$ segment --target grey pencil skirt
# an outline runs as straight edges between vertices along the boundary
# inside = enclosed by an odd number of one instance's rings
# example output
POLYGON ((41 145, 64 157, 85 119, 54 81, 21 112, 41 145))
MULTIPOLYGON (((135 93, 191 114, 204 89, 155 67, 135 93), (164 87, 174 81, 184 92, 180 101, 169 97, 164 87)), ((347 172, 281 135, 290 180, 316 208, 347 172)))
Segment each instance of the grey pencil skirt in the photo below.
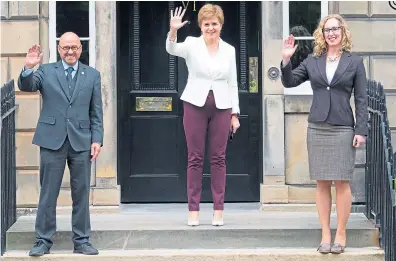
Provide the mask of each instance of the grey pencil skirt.
POLYGON ((325 123, 313 123, 309 122, 307 132, 307 145, 309 166, 310 178, 312 180, 352 180, 356 154, 356 149, 352 146, 354 134, 354 128, 347 126, 336 126, 325 123))

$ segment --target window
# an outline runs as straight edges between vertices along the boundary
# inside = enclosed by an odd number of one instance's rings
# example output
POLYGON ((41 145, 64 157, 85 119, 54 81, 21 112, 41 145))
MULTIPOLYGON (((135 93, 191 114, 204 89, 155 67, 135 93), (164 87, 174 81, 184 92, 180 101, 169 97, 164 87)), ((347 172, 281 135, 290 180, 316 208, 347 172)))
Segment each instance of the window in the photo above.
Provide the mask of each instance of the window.
POLYGON ((82 53, 80 59, 81 62, 95 68, 96 53, 95 52, 96 37, 95 18, 95 1, 49 1, 49 32, 50 62, 55 62, 60 60, 57 48, 60 36, 65 32, 71 31, 76 33, 80 38, 82 46, 82 53))
MULTIPOLYGON (((320 20, 328 14, 328 1, 283 1, 283 37, 286 38, 290 33, 294 35, 298 46, 296 51, 291 59, 293 69, 297 67, 313 50, 313 33, 317 26, 320 20)), ((308 81, 295 88, 285 88, 283 92, 287 95, 312 95, 312 91, 310 83, 308 81)))

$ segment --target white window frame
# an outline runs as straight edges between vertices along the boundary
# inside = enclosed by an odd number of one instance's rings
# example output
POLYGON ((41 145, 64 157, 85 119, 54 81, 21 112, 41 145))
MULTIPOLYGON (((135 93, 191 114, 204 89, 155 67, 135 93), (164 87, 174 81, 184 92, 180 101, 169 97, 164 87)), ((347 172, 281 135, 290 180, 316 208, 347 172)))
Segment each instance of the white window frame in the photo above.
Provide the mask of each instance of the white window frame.
MULTIPOLYGON (((95 1, 89 1, 89 37, 81 37, 80 39, 83 41, 89 40, 89 66, 95 68, 96 64, 96 22, 95 1)), ((56 41, 60 39, 56 35, 56 1, 49 1, 49 49, 50 53, 49 62, 57 62, 57 46, 56 41)))
MULTIPOLYGON (((296 87, 292 88, 284 88, 284 94, 287 95, 311 95, 313 94, 310 82, 308 81, 307 81, 296 87)), ((290 16, 289 1, 283 1, 283 39, 287 38, 289 34, 290 27, 289 20, 290 16)), ((329 14, 328 8, 329 2, 327 1, 321 1, 321 19, 322 19, 329 14)), ((307 37, 295 37, 296 40, 314 40, 313 36, 309 36, 307 37)))

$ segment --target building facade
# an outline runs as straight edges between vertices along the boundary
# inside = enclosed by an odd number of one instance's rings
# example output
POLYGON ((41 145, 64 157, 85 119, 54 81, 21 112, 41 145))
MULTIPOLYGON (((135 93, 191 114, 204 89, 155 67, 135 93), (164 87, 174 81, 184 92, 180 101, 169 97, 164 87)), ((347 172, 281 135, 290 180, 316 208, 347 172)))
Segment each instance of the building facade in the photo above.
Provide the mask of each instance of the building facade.
MULTIPOLYGON (((189 35, 199 36, 197 21, 198 10, 204 2, 195 1, 153 2, 78 1, 74 2, 56 1, 1 1, 1 83, 18 78, 27 50, 34 44, 40 44, 44 55, 43 62, 57 62, 57 41, 63 32, 74 31, 81 37, 83 48, 81 61, 101 71, 105 137, 101 154, 92 167, 91 192, 91 204, 95 206, 117 206, 124 203, 153 203, 186 202, 186 149, 182 124, 182 107, 179 99, 188 73, 183 60, 168 55, 165 50, 165 39, 169 26, 169 12, 177 6, 187 7, 186 19, 192 22, 179 31, 179 42, 189 35)), ((390 124, 396 128, 396 79, 393 72, 396 67, 396 12, 387 1, 317 1, 297 2, 293 1, 237 2, 219 2, 225 13, 225 23, 221 37, 237 49, 238 74, 241 114, 241 128, 227 150, 227 202, 295 203, 315 203, 315 184, 309 180, 306 146, 306 127, 312 92, 308 81, 295 89, 283 89, 279 69, 283 39, 291 33, 298 37, 299 48, 292 65, 297 66, 312 49, 312 33, 321 17, 337 12, 345 18, 352 33, 353 51, 363 57, 368 78, 383 82, 386 89, 390 124)), ((17 203, 19 207, 37 207, 39 195, 39 148, 31 143, 40 111, 40 97, 38 93, 17 92, 17 134, 17 203)), ((364 202, 364 174, 365 150, 360 148, 358 154, 352 187, 355 203, 364 202)), ((66 169, 57 206, 71 206, 69 173, 66 169)), ((209 165, 205 162, 202 201, 211 201, 209 165)))

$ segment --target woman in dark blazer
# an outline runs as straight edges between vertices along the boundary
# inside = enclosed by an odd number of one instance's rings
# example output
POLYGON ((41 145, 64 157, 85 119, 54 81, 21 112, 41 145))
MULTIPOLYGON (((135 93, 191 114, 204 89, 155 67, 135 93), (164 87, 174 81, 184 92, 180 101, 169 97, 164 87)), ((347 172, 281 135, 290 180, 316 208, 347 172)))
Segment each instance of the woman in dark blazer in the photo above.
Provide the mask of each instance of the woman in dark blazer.
POLYGON ((281 67, 283 85, 287 88, 295 87, 306 81, 310 81, 313 91, 313 100, 308 119, 307 144, 310 178, 317 181, 316 202, 319 217, 322 228, 322 238, 318 251, 322 253, 334 253, 338 254, 344 252, 346 244, 346 226, 350 213, 352 201, 351 191, 349 182, 353 176, 356 148, 364 144, 368 129, 367 100, 366 87, 367 83, 365 70, 362 58, 355 54, 351 53, 351 35, 344 20, 341 16, 335 14, 325 17, 314 32, 315 45, 313 53, 306 58, 298 67, 292 70, 290 60, 297 47, 294 42, 294 38, 291 34, 284 42, 281 67), (330 217, 332 200, 331 199, 331 188, 333 180, 336 188, 336 204, 338 224, 334 242, 331 246, 330 217), (356 121, 356 124, 350 104, 350 97, 354 94, 356 121))

